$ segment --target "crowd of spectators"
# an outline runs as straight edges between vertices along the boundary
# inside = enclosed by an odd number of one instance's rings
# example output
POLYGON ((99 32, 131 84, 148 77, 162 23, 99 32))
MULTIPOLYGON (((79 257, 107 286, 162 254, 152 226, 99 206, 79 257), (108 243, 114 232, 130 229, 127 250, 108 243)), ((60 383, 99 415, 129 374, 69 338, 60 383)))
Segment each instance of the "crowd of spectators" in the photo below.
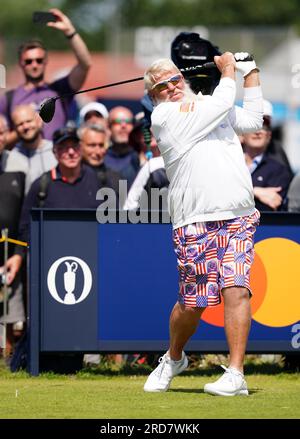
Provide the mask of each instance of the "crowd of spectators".
MULTIPOLYGON (((0 102, 0 229, 8 228, 9 236, 28 242, 28 226, 30 218, 30 209, 35 206, 57 208, 96 208, 99 204, 95 197, 99 188, 108 187, 113 189, 118 196, 120 180, 126 181, 128 195, 124 209, 139 209, 141 194, 144 188, 148 194, 151 188, 168 188, 168 181, 157 144, 146 121, 141 114, 135 116, 130 108, 118 105, 109 111, 101 102, 90 102, 74 113, 74 99, 57 100, 54 118, 49 124, 43 124, 38 112, 41 102, 47 97, 79 90, 84 83, 91 65, 91 57, 85 44, 67 16, 57 9, 52 9, 58 20, 50 26, 64 34, 74 54, 75 64, 68 75, 51 83, 45 82, 45 73, 48 61, 47 50, 40 41, 34 40, 21 43, 18 53, 19 64, 24 76, 24 82, 2 96, 0 102), (148 150, 152 151, 152 158, 147 157, 148 150)), ((241 142, 252 178, 257 208, 262 211, 300 211, 299 175, 294 176, 282 146, 272 138, 272 105, 265 101, 264 125, 260 131, 242 136, 241 142)), ((26 249, 11 245, 6 265, 9 288, 9 307, 5 322, 7 326, 7 343, 6 350, 11 356, 14 346, 14 326, 22 322, 25 330, 26 301, 24 283, 24 273, 26 249)), ((0 267, 3 272, 4 259, 2 248, 0 254, 0 267)), ((5 321, 0 315, 0 324, 5 321)))

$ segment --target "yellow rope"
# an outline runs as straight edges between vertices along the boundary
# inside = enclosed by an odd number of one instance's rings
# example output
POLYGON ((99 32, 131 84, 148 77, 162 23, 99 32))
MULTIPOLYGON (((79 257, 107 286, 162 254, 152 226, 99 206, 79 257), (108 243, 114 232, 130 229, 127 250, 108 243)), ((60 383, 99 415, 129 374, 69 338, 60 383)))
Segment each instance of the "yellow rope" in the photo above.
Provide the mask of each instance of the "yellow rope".
POLYGON ((19 245, 28 247, 28 243, 23 241, 15 240, 16 239, 2 237, 1 239, 0 237, 0 243, 5 241, 19 245))

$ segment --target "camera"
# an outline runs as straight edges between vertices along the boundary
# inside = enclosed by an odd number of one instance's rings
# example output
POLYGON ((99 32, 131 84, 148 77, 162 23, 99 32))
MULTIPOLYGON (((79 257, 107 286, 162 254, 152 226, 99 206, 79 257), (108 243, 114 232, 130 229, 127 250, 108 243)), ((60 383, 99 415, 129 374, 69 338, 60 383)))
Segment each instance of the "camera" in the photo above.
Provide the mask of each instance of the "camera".
MULTIPOLYGON (((181 32, 173 41, 171 45, 171 59, 179 69, 184 69, 190 67, 194 67, 205 63, 214 61, 214 56, 221 55, 218 47, 213 45, 211 42, 200 37, 199 33, 187 32, 181 32)), ((212 94, 215 88, 219 83, 221 75, 217 68, 201 68, 198 73, 196 69, 189 72, 183 72, 185 79, 189 82, 190 86, 194 93, 199 93, 200 90, 202 94, 212 94)))
POLYGON ((51 12, 39 11, 35 11, 32 16, 32 20, 34 24, 40 24, 45 25, 49 22, 53 22, 57 21, 57 17, 52 13, 51 12))

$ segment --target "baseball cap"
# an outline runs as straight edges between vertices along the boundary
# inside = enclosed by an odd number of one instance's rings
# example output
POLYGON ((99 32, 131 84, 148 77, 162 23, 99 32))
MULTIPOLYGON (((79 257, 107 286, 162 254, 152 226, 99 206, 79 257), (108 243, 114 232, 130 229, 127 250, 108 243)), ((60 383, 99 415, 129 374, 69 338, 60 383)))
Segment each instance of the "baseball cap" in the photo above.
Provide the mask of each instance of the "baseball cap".
POLYGON ((265 99, 263 101, 263 115, 272 118, 273 116, 273 106, 271 102, 265 99))
POLYGON ((264 99, 263 102, 263 127, 266 129, 271 130, 272 121, 273 111, 273 107, 270 101, 264 99))
POLYGON ((80 119, 81 122, 85 120, 85 116, 88 115, 86 114, 92 111, 94 112, 98 112, 104 119, 107 119, 108 117, 108 111, 104 104, 97 102, 90 102, 82 107, 79 113, 80 119))
POLYGON ((59 144, 64 141, 68 139, 72 139, 76 141, 79 141, 79 138, 77 134, 77 129, 74 127, 62 127, 54 132, 53 135, 53 144, 55 145, 59 144))

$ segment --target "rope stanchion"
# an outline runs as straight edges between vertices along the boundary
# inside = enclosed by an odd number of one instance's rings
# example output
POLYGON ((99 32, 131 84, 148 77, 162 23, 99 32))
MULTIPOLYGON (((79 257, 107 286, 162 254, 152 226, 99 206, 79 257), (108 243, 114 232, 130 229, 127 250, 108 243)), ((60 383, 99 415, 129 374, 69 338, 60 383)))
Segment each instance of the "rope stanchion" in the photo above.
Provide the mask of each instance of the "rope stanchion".
POLYGON ((2 276, 3 276, 3 338, 2 336, 3 340, 2 339, 3 345, 3 357, 6 358, 7 356, 6 341, 7 343, 7 324, 6 319, 7 321, 8 307, 8 294, 7 275, 7 271, 6 264, 8 257, 8 244, 7 240, 8 230, 7 228, 2 230, 2 236, 1 241, 5 242, 4 243, 4 268, 2 276))

